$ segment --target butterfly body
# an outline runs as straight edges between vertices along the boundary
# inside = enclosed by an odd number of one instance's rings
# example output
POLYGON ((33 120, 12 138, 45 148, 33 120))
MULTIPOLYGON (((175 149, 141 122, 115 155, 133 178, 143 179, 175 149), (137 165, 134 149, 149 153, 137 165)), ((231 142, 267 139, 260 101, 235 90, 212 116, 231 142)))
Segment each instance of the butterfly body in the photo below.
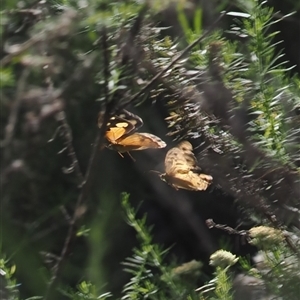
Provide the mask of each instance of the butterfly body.
MULTIPOLYGON (((142 126, 143 122, 141 118, 136 115, 131 113, 126 110, 122 110, 122 112, 110 118, 107 124, 106 123, 107 129, 105 135, 107 142, 107 148, 118 151, 120 153, 138 150, 142 150, 152 148, 164 148, 166 145, 166 143, 156 136, 152 134, 148 133, 142 133, 136 132, 138 128, 142 126)), ((103 114, 100 114, 98 120, 98 126, 101 127, 103 120, 103 114)))
POLYGON ((160 175, 161 179, 166 182, 170 185, 177 190, 179 189, 183 189, 195 191, 199 191, 206 190, 211 183, 213 178, 209 175, 203 174, 200 172, 201 170, 197 164, 197 160, 192 151, 192 146, 188 141, 183 141, 178 145, 168 151, 165 160, 165 165, 166 173, 160 175))

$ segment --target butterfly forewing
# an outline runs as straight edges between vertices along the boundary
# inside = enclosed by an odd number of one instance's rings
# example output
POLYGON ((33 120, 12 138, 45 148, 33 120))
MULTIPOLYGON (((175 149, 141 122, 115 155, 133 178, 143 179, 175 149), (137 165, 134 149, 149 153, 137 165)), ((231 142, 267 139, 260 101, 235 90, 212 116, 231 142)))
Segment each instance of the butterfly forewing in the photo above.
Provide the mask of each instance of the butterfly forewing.
MULTIPOLYGON (((119 122, 120 123, 124 122, 126 123, 130 123, 135 130, 136 130, 142 126, 144 124, 143 123, 142 119, 138 116, 124 109, 119 112, 117 112, 114 116, 110 117, 108 122, 107 125, 108 126, 112 126, 119 122)), ((98 116, 98 126, 101 127, 103 122, 105 113, 104 112, 100 112, 98 116)))
POLYGON ((199 166, 197 164, 197 160, 193 152, 193 148, 191 144, 187 141, 181 141, 177 146, 183 153, 183 155, 185 159, 187 165, 189 166, 190 170, 192 170, 199 173, 201 170, 199 166))
POLYGON ((167 152, 165 160, 165 170, 168 175, 170 175, 178 173, 186 173, 189 171, 189 167, 186 163, 186 160, 183 153, 179 148, 175 147, 174 147, 167 152))
POLYGON ((134 126, 133 126, 129 123, 121 122, 118 121, 117 125, 111 122, 110 122, 106 125, 109 126, 106 131, 105 136, 109 143, 117 143, 118 140, 124 136, 128 134, 134 130, 134 126))
POLYGON ((127 122, 130 122, 134 127, 134 129, 135 131, 140 128, 143 124, 143 123, 142 119, 138 116, 124 109, 120 114, 116 116, 116 117, 121 119, 127 122))
MULTIPOLYGON (((106 125, 107 128, 105 136, 108 141, 113 144, 117 143, 120 138, 130 135, 143 125, 143 122, 141 118, 131 113, 126 110, 122 110, 121 112, 111 117, 108 121, 106 125)), ((100 112, 98 118, 98 127, 101 127, 103 122, 104 117, 104 113, 100 112)))

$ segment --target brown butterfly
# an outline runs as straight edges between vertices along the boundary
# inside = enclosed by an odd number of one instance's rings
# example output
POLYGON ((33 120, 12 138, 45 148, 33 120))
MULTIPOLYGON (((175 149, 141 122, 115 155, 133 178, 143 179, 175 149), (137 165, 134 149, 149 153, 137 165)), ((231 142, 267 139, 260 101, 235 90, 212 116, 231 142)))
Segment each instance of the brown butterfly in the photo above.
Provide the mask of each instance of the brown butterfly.
POLYGON ((195 156, 192 151, 193 149, 192 145, 188 141, 184 141, 179 143, 176 147, 172 148, 167 152, 165 160, 165 173, 160 175, 161 179, 166 182, 177 190, 179 189, 183 189, 195 191, 199 191, 206 190, 213 180, 212 176, 200 173, 201 169, 197 165, 197 161, 195 156))
MULTIPOLYGON (((166 143, 156 136, 152 134, 148 133, 140 133, 135 131, 143 125, 142 119, 136 115, 126 110, 122 110, 120 113, 110 118, 107 124, 106 123, 107 129, 105 135, 105 137, 108 143, 107 148, 118 151, 120 153, 127 152, 135 150, 142 150, 152 148, 164 148, 166 145, 166 143)), ((101 127, 103 120, 103 113, 99 113, 98 126, 101 127)))

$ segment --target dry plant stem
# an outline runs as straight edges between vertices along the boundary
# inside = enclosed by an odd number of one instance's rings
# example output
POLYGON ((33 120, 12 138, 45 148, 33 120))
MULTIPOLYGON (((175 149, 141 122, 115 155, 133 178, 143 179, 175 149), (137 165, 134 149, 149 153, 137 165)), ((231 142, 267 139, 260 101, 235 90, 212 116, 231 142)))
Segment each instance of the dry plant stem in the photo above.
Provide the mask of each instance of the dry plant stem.
MULTIPOLYGON (((96 137, 94 142, 91 156, 89 162, 87 170, 85 176, 79 175, 79 173, 81 174, 75 152, 72 145, 72 138, 71 134, 64 135, 66 139, 65 143, 67 147, 70 146, 68 150, 72 160, 72 164, 76 172, 78 172, 77 175, 81 180, 80 184, 81 192, 76 202, 73 214, 69 222, 69 226, 66 238, 60 255, 54 268, 54 270, 47 289, 44 300, 48 300, 55 286, 61 271, 62 265, 66 257, 68 251, 70 247, 71 241, 74 234, 76 222, 78 217, 77 212, 78 208, 86 201, 90 188, 95 171, 98 167, 95 161, 101 147, 104 141, 104 137, 107 123, 109 119, 114 103, 107 103, 102 126, 96 137)), ((104 51, 105 63, 105 99, 108 100, 108 87, 107 89, 109 72, 108 73, 109 59, 109 55, 107 42, 106 31, 104 27, 102 34, 102 38, 104 51)), ((67 125, 69 129, 69 127, 64 118, 64 125, 67 125)))
POLYGON ((82 173, 80 169, 76 154, 72 144, 72 135, 70 127, 67 122, 66 120, 66 116, 64 111, 60 111, 57 115, 56 118, 57 120, 60 124, 60 130, 64 138, 64 143, 68 152, 68 154, 72 161, 70 169, 72 172, 74 169, 77 179, 79 188, 80 187, 81 187, 84 181, 84 178, 82 173))
POLYGON ((11 62, 11 61, 14 57, 19 55, 27 50, 42 40, 45 34, 44 32, 38 34, 37 35, 32 37, 32 38, 20 45, 19 44, 19 48, 16 51, 5 56, 0 62, 1 67, 3 67, 7 64, 11 62))
MULTIPOLYGON (((105 130, 105 126, 102 126, 100 133, 96 137, 86 173, 81 183, 82 190, 79 196, 75 205, 74 212, 72 218, 70 219, 69 226, 66 238, 63 247, 56 264, 53 269, 53 273, 51 278, 45 295, 43 300, 49 299, 51 293, 58 279, 64 259, 65 259, 71 243, 72 238, 74 235, 75 227, 77 219, 77 210, 87 198, 90 189, 91 179, 91 175, 93 174, 92 169, 96 167, 94 163, 96 155, 103 141, 104 132, 105 130)), ((109 116, 108 111, 104 119, 107 121, 109 116)))
MULTIPOLYGON (((263 214, 264 214, 267 219, 272 223, 275 228, 281 230, 283 233, 284 229, 280 225, 276 217, 275 213, 271 211, 270 207, 266 205, 262 197, 253 193, 251 196, 251 191, 244 190, 243 196, 240 196, 239 193, 233 193, 235 197, 241 200, 244 200, 240 202, 247 202, 248 206, 251 206, 255 208, 263 214)), ((207 226, 213 228, 213 227, 224 230, 231 234, 239 234, 241 235, 243 231, 237 231, 227 226, 223 225, 216 224, 210 219, 206 221, 207 226)), ((289 236, 284 235, 284 238, 287 245, 297 256, 300 256, 299 251, 289 236)), ((227 191, 232 193, 235 189, 232 186, 247 186, 251 185, 251 180, 248 179, 248 182, 242 181, 234 184, 233 185, 231 181, 232 187, 227 191)), ((224 187, 224 183, 222 186, 224 187)))
MULTIPOLYGON (((244 236, 246 235, 248 238, 248 231, 243 230, 241 231, 236 230, 230 227, 225 225, 217 224, 211 219, 209 219, 205 221, 209 229, 210 228, 216 228, 225 231, 230 234, 234 234, 244 236)), ((268 219, 274 226, 275 228, 281 230, 283 233, 283 230, 276 219, 275 215, 270 213, 266 207, 265 209, 265 215, 268 219)), ((284 238, 287 245, 295 254, 299 256, 299 254, 298 250, 296 246, 290 238, 286 235, 284 235, 284 238)))
POLYGON ((5 152, 4 153, 4 159, 7 161, 9 158, 9 152, 10 154, 9 148, 13 138, 15 129, 17 123, 17 119, 21 103, 22 103, 22 97, 25 90, 26 82, 27 78, 29 74, 29 69, 25 69, 23 72, 19 81, 17 89, 16 98, 13 104, 11 112, 9 116, 8 122, 5 128, 5 137, 3 141, 1 143, 1 147, 6 148, 5 152))
MULTIPOLYGON (((109 98, 108 82, 110 74, 109 69, 110 55, 109 50, 109 46, 107 43, 107 31, 106 27, 103 27, 102 32, 102 40, 101 38, 103 51, 104 65, 104 95, 107 102, 109 98)), ((107 123, 102 123, 105 124, 107 123)))
MULTIPOLYGON (((76 220, 77 215, 76 213, 78 208, 82 202, 82 191, 77 200, 72 218, 69 221, 69 226, 66 238, 61 252, 59 256, 53 269, 53 273, 48 285, 48 287, 44 299, 48 299, 57 280, 61 269, 62 264, 65 258, 69 248, 74 231, 76 220)), ((64 111, 60 111, 56 116, 57 120, 60 124, 59 130, 60 130, 62 135, 64 139, 64 143, 72 162, 70 169, 75 171, 76 177, 77 177, 78 185, 81 188, 84 184, 85 180, 80 169, 76 154, 72 144, 72 135, 71 130, 66 120, 65 113, 64 111)))
POLYGON ((153 77, 139 92, 132 96, 129 100, 124 102, 120 107, 120 109, 124 108, 128 105, 134 103, 138 98, 140 96, 148 89, 159 79, 170 69, 171 69, 176 62, 177 62, 196 45, 202 41, 213 29, 216 25, 223 17, 226 14, 221 14, 217 19, 210 27, 210 28, 197 39, 183 50, 180 54, 171 61, 167 67, 166 67, 153 77))
POLYGON ((243 236, 247 235, 248 232, 244 230, 239 231, 232 228, 232 227, 225 225, 215 223, 212 219, 207 219, 206 222, 207 227, 210 229, 215 228, 225 231, 230 234, 240 235, 243 236))

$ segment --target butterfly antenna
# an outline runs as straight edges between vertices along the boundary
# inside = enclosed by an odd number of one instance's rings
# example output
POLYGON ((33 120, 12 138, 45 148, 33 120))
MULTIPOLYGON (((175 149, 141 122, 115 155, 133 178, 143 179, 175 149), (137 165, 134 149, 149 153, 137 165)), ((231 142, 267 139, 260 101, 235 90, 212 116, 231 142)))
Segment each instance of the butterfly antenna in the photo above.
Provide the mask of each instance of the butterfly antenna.
POLYGON ((154 170, 149 170, 149 172, 161 175, 162 173, 158 171, 154 170))
POLYGON ((158 171, 154 170, 149 170, 149 172, 153 173, 158 174, 159 178, 163 181, 167 183, 168 183, 165 177, 166 175, 166 173, 162 173, 158 171))

